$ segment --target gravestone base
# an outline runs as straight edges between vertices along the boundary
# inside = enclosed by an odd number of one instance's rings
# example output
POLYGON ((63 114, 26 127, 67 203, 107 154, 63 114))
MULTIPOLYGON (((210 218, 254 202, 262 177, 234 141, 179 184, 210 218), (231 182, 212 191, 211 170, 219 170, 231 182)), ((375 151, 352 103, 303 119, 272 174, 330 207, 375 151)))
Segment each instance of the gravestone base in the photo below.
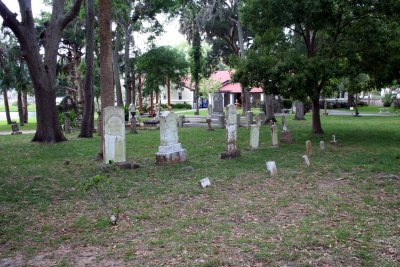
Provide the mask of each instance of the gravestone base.
POLYGON ((288 144, 292 144, 293 142, 293 140, 292 135, 290 131, 284 131, 282 132, 281 133, 280 138, 280 142, 283 143, 288 144))
POLYGON ((18 132, 13 132, 10 134, 14 135, 18 134, 22 134, 22 132, 20 131, 16 131, 18 132))
POLYGON ((232 151, 223 152, 221 155, 221 159, 231 159, 236 158, 241 156, 240 151, 238 150, 230 150, 232 151))
POLYGON ((187 157, 186 153, 186 149, 183 149, 180 143, 178 143, 173 145, 167 146, 159 146, 159 151, 155 154, 156 156, 156 163, 166 164, 170 164, 183 162, 186 161, 187 157))

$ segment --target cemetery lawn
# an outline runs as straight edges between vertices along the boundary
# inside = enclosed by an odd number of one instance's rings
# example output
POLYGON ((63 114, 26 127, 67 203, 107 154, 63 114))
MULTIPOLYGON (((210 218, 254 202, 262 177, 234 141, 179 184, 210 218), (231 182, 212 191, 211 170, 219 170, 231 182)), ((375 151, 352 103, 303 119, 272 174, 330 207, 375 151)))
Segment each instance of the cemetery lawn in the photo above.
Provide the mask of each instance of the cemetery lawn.
MULTIPOLYGON (((16 104, 15 105, 11 103, 9 104, 10 112, 18 112, 18 108, 16 104)), ((29 103, 28 106, 28 111, 31 112, 35 112, 36 110, 36 105, 34 104, 29 103)), ((5 108, 4 104, 0 104, 0 112, 5 112, 5 108)))
MULTIPOLYGON (((31 118, 29 123, 25 123, 24 126, 19 126, 19 128, 21 131, 28 130, 36 130, 36 126, 37 126, 35 118, 31 118)), ((9 125, 8 126, 7 121, 0 121, 0 132, 12 132, 11 129, 11 125, 9 125)))
POLYGON ((322 117, 325 136, 311 135, 311 117, 304 121, 295 121, 288 117, 288 126, 294 137, 294 144, 270 148, 270 129, 263 125, 261 129, 261 149, 253 151, 248 150, 249 130, 240 127, 238 134, 241 157, 233 160, 222 160, 218 157, 225 149, 225 130, 220 129, 210 132, 203 128, 179 128, 179 139, 188 154, 188 161, 182 164, 161 166, 154 163, 159 143, 159 130, 141 130, 138 135, 127 134, 127 158, 142 165, 137 169, 101 168, 96 160, 99 142, 98 136, 92 139, 77 138, 77 132, 67 135, 70 141, 52 145, 31 144, 32 135, 0 136, 1 163, 0 176, 0 266, 137 266, 280 266, 291 264, 295 266, 398 266, 400 258, 400 130, 399 117, 370 117, 332 116, 322 117), (311 140, 314 148, 310 167, 304 167, 305 140, 311 140), (272 178, 266 170, 265 162, 274 159, 278 169, 278 176, 272 178), (196 183, 205 176, 210 178, 212 187, 201 189, 196 183), (118 225, 110 225, 109 218, 112 213, 118 213, 118 225), (332 134, 336 134, 338 146, 334 147, 329 144, 332 134), (326 152, 319 152, 318 145, 321 140, 325 140, 326 152))

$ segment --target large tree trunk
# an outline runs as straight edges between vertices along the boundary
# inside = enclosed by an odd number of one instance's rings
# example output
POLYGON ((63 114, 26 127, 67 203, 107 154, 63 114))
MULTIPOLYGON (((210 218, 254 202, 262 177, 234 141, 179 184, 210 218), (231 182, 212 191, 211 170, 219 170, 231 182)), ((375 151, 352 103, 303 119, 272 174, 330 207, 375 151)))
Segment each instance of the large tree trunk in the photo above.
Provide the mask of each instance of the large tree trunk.
POLYGON ((140 73, 138 76, 138 97, 139 107, 139 111, 140 113, 143 112, 143 104, 142 87, 143 83, 142 82, 142 77, 140 73))
MULTIPOLYGON (((112 58, 113 60, 112 45, 112 31, 111 27, 112 19, 112 0, 100 0, 99 11, 99 21, 100 43, 100 79, 101 101, 101 113, 104 117, 104 108, 110 106, 114 106, 113 74, 113 65, 112 58)), ((104 151, 104 137, 102 131, 103 126, 102 124, 100 128, 101 139, 100 150, 98 154, 99 159, 103 159, 104 151)), ((105 120, 101 120, 103 124, 105 120)))
POLYGON ((95 9, 95 5, 94 0, 86 0, 86 13, 85 17, 86 21, 86 52, 85 56, 86 70, 85 84, 84 89, 84 107, 82 120, 80 132, 79 137, 88 138, 92 138, 93 128, 93 114, 94 109, 93 106, 94 98, 93 100, 94 70, 94 29, 95 9))
POLYGON ((8 98, 7 89, 4 88, 3 91, 3 97, 5 108, 6 117, 7 121, 7 124, 11 124, 11 119, 9 105, 8 98))
POLYGON ((131 83, 132 81, 131 86, 131 104, 132 102, 135 106, 136 104, 136 83, 135 76, 134 74, 130 77, 133 77, 131 83))
POLYGON ((28 102, 27 97, 28 99, 27 93, 28 95, 27 90, 24 90, 22 93, 22 98, 23 114, 23 119, 24 123, 28 123, 28 102))
POLYGON ((266 121, 267 123, 273 121, 275 121, 274 111, 273 104, 273 98, 274 98, 273 94, 265 94, 265 109, 266 121))
POLYGON ((128 106, 130 105, 132 98, 132 94, 131 96, 132 90, 131 85, 130 58, 129 60, 130 48, 130 44, 132 32, 132 28, 130 24, 128 22, 128 25, 125 25, 124 30, 125 30, 124 51, 125 74, 125 105, 128 106))
POLYGON ((295 115, 294 120, 305 120, 304 115, 305 117, 304 107, 304 103, 302 101, 298 100, 295 100, 293 104, 295 108, 295 115))
POLYGON ((167 105, 170 106, 171 104, 171 88, 170 79, 167 79, 167 105))
POLYGON ((116 34, 115 45, 112 58, 113 64, 114 81, 115 87, 116 96, 117 106, 123 106, 123 102, 121 85, 120 81, 119 64, 119 48, 121 40, 122 37, 120 32, 117 29, 116 34))
POLYGON ((319 91, 317 92, 315 92, 315 94, 313 98, 312 99, 312 132, 315 134, 324 134, 324 132, 321 125, 320 113, 319 100, 320 95, 319 91))
POLYGON ((75 78, 77 91, 78 95, 77 98, 78 101, 77 101, 80 106, 83 104, 84 100, 84 90, 81 76, 79 72, 80 58, 81 57, 79 53, 78 48, 77 46, 74 46, 73 59, 73 70, 75 78))
POLYGON ((18 91, 17 98, 17 102, 18 112, 20 124, 22 127, 24 124, 24 118, 23 109, 22 96, 22 92, 20 91, 18 91))
POLYGON ((42 43, 44 44, 44 54, 43 61, 39 49, 32 12, 31 1, 25 0, 18 0, 21 11, 21 22, 18 21, 16 16, 12 13, 2 1, 0 1, 0 14, 3 18, 3 25, 11 29, 19 41, 21 48, 21 54, 25 59, 28 66, 35 93, 36 101, 37 130, 33 140, 34 141, 49 143, 54 143, 66 140, 60 128, 56 111, 56 101, 55 89, 56 73, 57 53, 62 31, 69 22, 75 17, 79 10, 83 0, 76 0, 66 14, 65 11, 64 0, 53 0, 53 6, 50 20, 47 24, 43 37, 42 43))

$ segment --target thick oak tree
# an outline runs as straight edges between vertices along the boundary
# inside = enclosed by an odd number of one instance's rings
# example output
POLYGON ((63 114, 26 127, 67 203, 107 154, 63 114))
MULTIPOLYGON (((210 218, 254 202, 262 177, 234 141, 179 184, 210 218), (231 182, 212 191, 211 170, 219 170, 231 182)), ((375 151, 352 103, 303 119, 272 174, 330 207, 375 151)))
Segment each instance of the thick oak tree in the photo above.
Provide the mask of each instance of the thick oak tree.
POLYGON ((0 0, 0 14, 4 20, 3 25, 10 28, 16 36, 21 47, 21 52, 27 63, 32 81, 36 102, 37 129, 33 141, 48 143, 54 143, 66 140, 60 128, 56 110, 56 94, 55 90, 56 74, 57 54, 62 32, 69 22, 75 17, 79 10, 83 0, 75 0, 71 8, 67 11, 65 10, 66 0, 53 0, 52 14, 50 20, 47 24, 41 40, 44 50, 44 55, 40 55, 40 48, 35 28, 32 12, 31 0, 18 0, 21 16, 21 20, 17 20, 17 14, 12 13, 4 3, 0 0))

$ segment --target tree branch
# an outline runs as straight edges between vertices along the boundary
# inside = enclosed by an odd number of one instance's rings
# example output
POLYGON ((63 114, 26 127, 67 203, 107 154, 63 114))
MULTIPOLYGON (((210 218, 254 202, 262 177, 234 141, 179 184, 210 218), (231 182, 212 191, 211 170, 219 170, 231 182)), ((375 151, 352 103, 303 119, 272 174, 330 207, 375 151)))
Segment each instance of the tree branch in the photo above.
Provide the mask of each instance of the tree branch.
POLYGON ((80 9, 81 5, 83 1, 84 0, 76 0, 73 5, 69 12, 64 16, 61 22, 61 30, 65 28, 72 19, 76 16, 80 9))
POLYGON ((17 37, 18 39, 22 37, 23 35, 19 27, 20 26, 20 22, 16 19, 17 15, 16 13, 12 13, 4 3, 0 0, 0 14, 3 19, 3 26, 10 28, 14 33, 17 37))

